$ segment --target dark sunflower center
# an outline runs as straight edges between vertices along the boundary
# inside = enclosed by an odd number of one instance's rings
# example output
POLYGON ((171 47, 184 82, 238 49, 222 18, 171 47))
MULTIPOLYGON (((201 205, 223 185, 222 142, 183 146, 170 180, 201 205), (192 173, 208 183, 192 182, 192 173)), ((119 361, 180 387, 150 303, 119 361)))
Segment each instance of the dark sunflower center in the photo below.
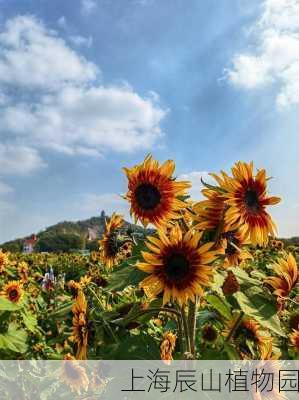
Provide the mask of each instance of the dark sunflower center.
POLYGON ((110 256, 114 256, 116 255, 118 251, 118 247, 117 238, 116 234, 111 234, 108 239, 108 243, 107 247, 108 255, 110 256))
POLYGON ((161 198, 161 195, 159 191, 154 185, 146 183, 139 185, 135 191, 135 197, 138 204, 140 208, 147 210, 152 210, 156 208, 160 202, 161 198))
POLYGON ((185 255, 178 253, 174 253, 169 256, 166 260, 165 265, 165 272, 168 279, 174 282, 178 282, 182 279, 185 278, 188 273, 190 269, 190 264, 188 260, 185 256, 185 255))
POLYGON ((203 333, 202 335, 204 340, 212 342, 216 340, 218 335, 216 329, 212 326, 207 326, 203 328, 203 333))
POLYGON ((18 291, 15 289, 11 290, 9 293, 9 297, 11 300, 15 300, 18 296, 18 291))
POLYGON ((249 210, 253 212, 257 212, 258 211, 260 207, 259 198, 257 192, 253 189, 248 189, 245 194, 245 202, 246 206, 249 210))
POLYGON ((254 332, 246 327, 241 325, 237 330, 235 336, 237 337, 241 337, 247 340, 253 341, 253 343, 256 339, 256 336, 254 332))

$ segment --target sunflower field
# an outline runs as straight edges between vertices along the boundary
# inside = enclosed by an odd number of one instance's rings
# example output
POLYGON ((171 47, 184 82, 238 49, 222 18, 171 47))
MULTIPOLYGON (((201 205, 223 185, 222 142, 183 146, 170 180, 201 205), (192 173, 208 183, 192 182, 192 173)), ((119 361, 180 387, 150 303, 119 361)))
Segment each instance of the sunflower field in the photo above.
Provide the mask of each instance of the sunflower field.
POLYGON ((195 202, 188 196, 189 182, 177 180, 174 175, 175 163, 167 160, 163 165, 148 155, 141 164, 124 170, 128 183, 128 190, 125 197, 129 203, 132 217, 146 227, 150 225, 152 233, 144 237, 136 236, 133 231, 121 229, 124 223, 123 217, 115 213, 107 219, 105 232, 96 251, 87 256, 72 254, 17 254, 0 251, 0 359, 80 359, 161 359, 167 362, 173 359, 228 359, 257 360, 299 359, 299 278, 297 265, 299 250, 295 247, 289 248, 275 238, 276 228, 268 209, 281 201, 278 197, 268 195, 268 178, 264 169, 255 170, 253 163, 237 162, 229 172, 212 173, 213 184, 203 183, 203 201, 195 202))

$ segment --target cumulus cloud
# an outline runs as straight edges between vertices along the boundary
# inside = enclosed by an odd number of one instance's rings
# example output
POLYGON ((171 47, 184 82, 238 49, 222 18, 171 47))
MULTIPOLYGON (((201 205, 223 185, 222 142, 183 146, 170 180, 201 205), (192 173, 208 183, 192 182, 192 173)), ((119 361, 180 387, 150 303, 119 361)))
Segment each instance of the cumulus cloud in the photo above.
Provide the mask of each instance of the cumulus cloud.
POLYGON ((10 132, 14 136, 25 139, 27 143, 37 146, 49 148, 70 154, 83 154, 98 151, 111 150, 123 152, 128 152, 143 148, 151 147, 161 135, 160 122, 166 113, 156 105, 151 98, 142 98, 129 87, 106 87, 100 86, 91 88, 81 87, 68 87, 55 94, 44 96, 38 104, 29 104, 21 103, 6 107, 0 110, 0 117, 2 121, 2 130, 10 132))
MULTIPOLYGON (((97 156, 108 150, 113 151, 128 152, 152 147, 162 135, 160 124, 168 111, 159 105, 159 97, 154 91, 142 97, 127 84, 115 86, 106 86, 98 82, 100 69, 69 47, 65 41, 57 36, 57 32, 47 29, 42 22, 31 16, 19 16, 7 21, 0 36, 0 116, 1 120, 0 135, 9 140, 39 149, 50 149, 68 154, 76 154, 97 156), (22 96, 10 99, 4 94, 7 88, 22 89, 22 96)), ((77 43, 82 42, 82 38, 77 37, 77 43)))
POLYGON ((194 200, 202 200, 203 196, 202 197, 201 191, 204 187, 201 181, 201 178, 204 182, 208 183, 212 183, 213 185, 213 180, 207 171, 192 171, 191 172, 179 175, 178 179, 181 180, 186 180, 191 182, 192 186, 192 187, 189 191, 190 197, 194 200))
POLYGON ((19 16, 9 20, 5 24, 4 30, 0 35, 0 83, 20 87, 48 89, 50 90, 57 89, 66 84, 82 84, 87 82, 96 78, 99 71, 98 67, 93 63, 80 56, 69 47, 67 45, 65 41, 57 36, 56 32, 46 28, 43 23, 32 16, 19 16))
POLYGON ((45 167, 45 164, 42 160, 38 152, 34 149, 29 147, 10 144, 0 144, 0 175, 26 175, 41 168, 45 167))
POLYGON ((227 77, 234 85, 248 89, 254 89, 267 86, 271 84, 275 84, 277 88, 276 100, 278 107, 283 107, 299 103, 299 0, 264 0, 262 7, 262 15, 256 23, 253 29, 254 48, 244 52, 235 55, 232 61, 232 68, 227 71, 227 77))

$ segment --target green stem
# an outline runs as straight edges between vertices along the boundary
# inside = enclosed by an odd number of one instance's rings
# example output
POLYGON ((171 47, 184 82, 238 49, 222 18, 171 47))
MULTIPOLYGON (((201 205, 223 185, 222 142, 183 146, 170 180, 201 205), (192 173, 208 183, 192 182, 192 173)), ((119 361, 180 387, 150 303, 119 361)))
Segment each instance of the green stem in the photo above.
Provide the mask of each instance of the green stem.
POLYGON ((195 347, 196 331, 196 317, 198 305, 198 298, 196 295, 195 302, 190 302, 189 308, 188 321, 189 325, 190 345, 191 354, 192 354, 194 359, 195 359, 196 351, 195 347))
MULTIPOLYGON (((115 343, 119 343, 119 341, 115 334, 114 334, 113 330, 108 322, 103 318, 102 319, 102 320, 106 328, 109 332, 113 338, 115 342, 115 343)), ((91 287, 88 287, 88 289, 95 298, 100 306, 103 312, 104 311, 105 311, 104 305, 102 303, 100 299, 95 292, 91 287)))
POLYGON ((191 349, 190 345, 190 341, 189 330, 187 318, 184 308, 184 306, 181 307, 181 312, 183 324, 185 337, 186 349, 187 352, 190 353, 191 349))

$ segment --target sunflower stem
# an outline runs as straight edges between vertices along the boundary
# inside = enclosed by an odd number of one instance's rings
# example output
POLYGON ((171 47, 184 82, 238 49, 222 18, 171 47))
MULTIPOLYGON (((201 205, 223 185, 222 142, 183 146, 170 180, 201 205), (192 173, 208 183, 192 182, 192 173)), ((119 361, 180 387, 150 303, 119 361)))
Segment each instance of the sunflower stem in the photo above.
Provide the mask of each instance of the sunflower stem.
POLYGON ((188 321, 189 325, 190 343, 190 351, 194 359, 195 359, 196 353, 195 341, 196 337, 196 319, 198 304, 198 297, 196 296, 194 302, 190 302, 189 308, 188 321))
POLYGON ((191 352, 190 343, 189 329, 188 324, 187 317, 184 308, 184 306, 181 307, 182 322, 183 320, 184 334, 186 347, 186 351, 189 353, 191 352))
MULTIPOLYGON (((119 341, 117 337, 114 333, 113 330, 108 322, 103 318, 102 319, 102 323, 103 321, 104 325, 111 335, 115 342, 115 343, 119 343, 119 341)), ((91 287, 88 287, 88 289, 90 292, 94 297, 97 301, 102 311, 106 310, 105 309, 104 306, 101 301, 97 294, 95 292, 91 287)))
POLYGON ((245 312, 241 311, 238 317, 229 333, 226 339, 225 338, 225 342, 229 342, 230 340, 233 336, 236 331, 239 327, 242 321, 244 314, 244 313, 245 312))

